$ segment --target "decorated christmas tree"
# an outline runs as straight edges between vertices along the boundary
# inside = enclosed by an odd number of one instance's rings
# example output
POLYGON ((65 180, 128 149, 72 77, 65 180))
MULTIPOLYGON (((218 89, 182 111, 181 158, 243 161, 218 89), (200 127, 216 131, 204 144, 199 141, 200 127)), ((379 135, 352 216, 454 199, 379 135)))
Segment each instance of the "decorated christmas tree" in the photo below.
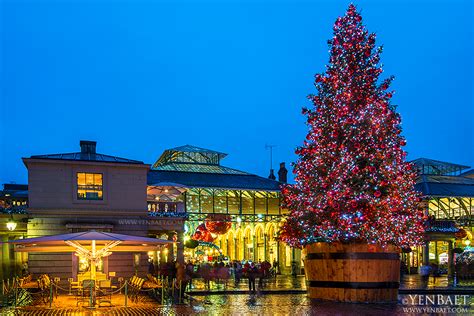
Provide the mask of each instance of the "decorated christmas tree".
POLYGON ((382 48, 375 46, 376 35, 368 32, 362 23, 362 19, 354 5, 350 5, 345 15, 337 19, 333 28, 334 36, 328 42, 330 50, 330 60, 325 73, 315 75, 315 84, 318 94, 308 96, 314 106, 303 110, 309 130, 303 145, 295 151, 299 157, 294 166, 295 184, 286 186, 283 190, 284 203, 290 212, 280 231, 280 239, 292 246, 301 247, 317 241, 332 242, 359 242, 397 245, 402 247, 420 243, 423 236, 423 212, 419 205, 419 195, 414 189, 416 170, 411 164, 405 161, 406 154, 402 148, 406 143, 401 134, 401 119, 391 101, 393 92, 388 89, 393 78, 378 80, 383 70, 379 64, 382 48))

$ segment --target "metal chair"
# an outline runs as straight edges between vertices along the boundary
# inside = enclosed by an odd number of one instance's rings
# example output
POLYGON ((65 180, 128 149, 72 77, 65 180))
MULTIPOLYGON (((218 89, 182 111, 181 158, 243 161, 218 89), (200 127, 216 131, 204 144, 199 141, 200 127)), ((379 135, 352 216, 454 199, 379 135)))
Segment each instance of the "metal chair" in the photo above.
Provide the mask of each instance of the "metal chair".
POLYGON ((89 303, 91 306, 95 305, 95 291, 96 293, 95 284, 95 280, 83 280, 82 282, 82 286, 78 288, 76 298, 76 306, 83 302, 89 303))
POLYGON ((108 280, 100 280, 99 283, 99 287, 97 295, 99 308, 100 307, 102 303, 107 303, 110 305, 108 306, 113 306, 112 303, 112 288, 111 281, 110 279, 108 280))

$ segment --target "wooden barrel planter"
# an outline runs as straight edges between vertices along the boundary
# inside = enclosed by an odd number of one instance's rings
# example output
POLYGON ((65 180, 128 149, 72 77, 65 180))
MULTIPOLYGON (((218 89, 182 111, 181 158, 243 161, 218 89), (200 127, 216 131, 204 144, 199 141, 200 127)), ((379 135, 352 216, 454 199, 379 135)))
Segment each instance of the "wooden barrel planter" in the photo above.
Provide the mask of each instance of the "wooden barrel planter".
POLYGON ((390 245, 386 246, 363 244, 321 243, 315 243, 306 246, 304 250, 305 254, 305 272, 309 298, 325 300, 348 302, 393 302, 397 301, 400 276, 400 248, 390 245))

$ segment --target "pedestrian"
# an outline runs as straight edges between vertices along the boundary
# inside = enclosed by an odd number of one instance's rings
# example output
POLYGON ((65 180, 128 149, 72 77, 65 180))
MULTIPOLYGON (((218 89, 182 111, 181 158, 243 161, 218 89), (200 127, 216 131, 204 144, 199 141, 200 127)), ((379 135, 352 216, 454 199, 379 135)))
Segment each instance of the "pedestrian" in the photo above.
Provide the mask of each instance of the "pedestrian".
POLYGON ((235 281, 235 286, 237 287, 240 283, 240 281, 242 277, 242 266, 240 262, 238 261, 234 263, 234 267, 235 281))
POLYGON ((249 266, 248 276, 249 282, 249 290, 251 293, 255 293, 256 291, 255 284, 255 280, 259 272, 258 269, 252 261, 249 266))
POLYGON ((296 278, 297 274, 297 265, 296 261, 292 261, 291 268, 292 273, 291 271, 291 273, 294 278, 296 278))
POLYGON ((194 276, 194 266, 191 261, 188 261, 187 265, 186 266, 186 274, 188 278, 189 282, 188 281, 189 289, 190 291, 192 287, 192 280, 194 276))

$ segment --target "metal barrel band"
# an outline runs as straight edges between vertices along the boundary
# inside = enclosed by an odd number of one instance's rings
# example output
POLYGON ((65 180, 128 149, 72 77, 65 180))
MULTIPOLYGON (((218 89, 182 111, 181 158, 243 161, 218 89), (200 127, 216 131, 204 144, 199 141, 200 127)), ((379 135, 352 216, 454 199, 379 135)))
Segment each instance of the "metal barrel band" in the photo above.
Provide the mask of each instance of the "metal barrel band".
POLYGON ((361 252, 355 253, 337 252, 332 253, 310 253, 306 255, 306 260, 336 259, 340 259, 369 260, 398 260, 400 257, 398 253, 383 253, 361 252))
POLYGON ((356 289, 398 289, 400 284, 397 282, 356 282, 334 281, 308 281, 309 287, 324 288, 333 288, 356 289))

